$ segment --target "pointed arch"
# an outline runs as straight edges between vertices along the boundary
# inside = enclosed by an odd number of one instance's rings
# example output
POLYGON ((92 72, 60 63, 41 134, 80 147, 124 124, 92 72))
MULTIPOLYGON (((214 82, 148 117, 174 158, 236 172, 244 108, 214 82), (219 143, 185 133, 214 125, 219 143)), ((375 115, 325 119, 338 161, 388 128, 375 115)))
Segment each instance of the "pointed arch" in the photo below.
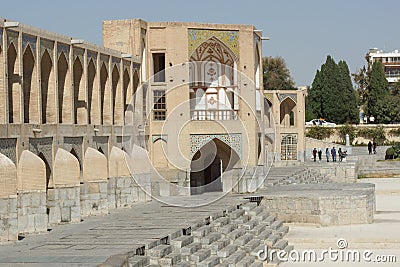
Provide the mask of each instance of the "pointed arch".
POLYGON ((112 104, 112 108, 113 120, 112 124, 121 124, 122 120, 123 105, 122 98, 123 97, 122 93, 122 89, 120 81, 120 74, 118 69, 116 65, 115 64, 112 70, 112 100, 113 98, 112 104))
POLYGON ((286 127, 293 126, 295 125, 291 125, 291 116, 293 116, 292 120, 293 120, 294 123, 296 120, 296 110, 297 112, 296 103, 290 97, 286 97, 280 104, 280 122, 281 126, 286 127))
POLYGON ((217 138, 214 138, 201 147, 192 157, 190 175, 190 180, 191 194, 197 194, 209 191, 222 191, 222 177, 223 173, 232 169, 240 160, 239 155, 227 144, 217 138))
POLYGON ((100 69, 100 112, 101 124, 105 124, 104 123, 109 121, 110 117, 110 93, 108 87, 108 81, 109 83, 108 75, 108 71, 105 63, 103 62, 100 69))
POLYGON ((31 48, 30 44, 28 44, 23 55, 23 87, 24 109, 24 123, 39 123, 39 96, 38 87, 36 86, 37 76, 37 71, 35 61, 34 53, 31 48))
POLYGON ((55 98, 55 85, 53 67, 53 63, 49 53, 47 49, 43 53, 41 60, 41 82, 42 114, 42 124, 49 123, 56 123, 55 98))
POLYGON ((76 57, 76 58, 73 65, 73 71, 74 105, 74 123, 77 124, 85 124, 86 122, 86 108, 84 84, 83 73, 83 65, 79 57, 76 57))
POLYGON ((132 94, 132 87, 130 81, 131 80, 130 77, 128 70, 129 69, 125 69, 123 76, 123 97, 124 111, 126 111, 128 106, 131 102, 132 94))
POLYGON ((8 119, 9 123, 21 123, 21 100, 22 96, 21 94, 19 73, 18 54, 16 48, 12 42, 7 49, 7 68, 8 78, 7 82, 8 88, 8 97, 9 113, 8 119))
POLYGON ((88 65, 87 77, 88 87, 88 102, 87 100, 88 106, 87 105, 88 115, 88 123, 91 124, 95 123, 93 124, 99 123, 100 119, 99 118, 99 92, 95 89, 97 88, 96 69, 95 64, 92 58, 91 58, 88 65))
POLYGON ((72 110, 71 107, 72 100, 70 86, 69 88, 70 83, 70 79, 68 61, 63 51, 58 58, 57 67, 58 91, 58 112, 59 120, 58 118, 59 123, 72 122, 71 119, 72 110))

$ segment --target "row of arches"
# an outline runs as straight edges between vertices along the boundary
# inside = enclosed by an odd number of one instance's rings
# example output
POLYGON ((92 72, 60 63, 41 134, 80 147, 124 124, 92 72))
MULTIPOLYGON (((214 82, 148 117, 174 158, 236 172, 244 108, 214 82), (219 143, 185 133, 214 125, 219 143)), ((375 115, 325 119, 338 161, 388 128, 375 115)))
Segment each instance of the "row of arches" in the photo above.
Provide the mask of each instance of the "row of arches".
MULTIPOLYGON (((8 123, 42 123, 95 124, 120 125, 124 124, 124 114, 139 84, 138 70, 134 69, 132 62, 97 53, 93 56, 88 57, 86 53, 94 53, 83 49, 72 48, 68 51, 59 51, 55 52, 46 48, 37 60, 36 49, 29 44, 20 53, 15 43, 11 42, 7 47, 6 66, 6 81, 8 99, 6 99, 8 109, 8 123)), ((0 55, 4 52, 0 48, 0 55)))

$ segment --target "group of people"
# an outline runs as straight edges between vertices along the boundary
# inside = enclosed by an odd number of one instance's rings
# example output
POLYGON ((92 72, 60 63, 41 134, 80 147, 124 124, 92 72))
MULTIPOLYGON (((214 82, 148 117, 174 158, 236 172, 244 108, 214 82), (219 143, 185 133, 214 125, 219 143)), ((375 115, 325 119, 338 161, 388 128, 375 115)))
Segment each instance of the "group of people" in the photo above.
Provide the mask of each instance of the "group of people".
MULTIPOLYGON (((334 146, 332 149, 326 148, 325 153, 327 163, 328 162, 329 162, 331 158, 333 162, 336 162, 337 160, 337 156, 339 157, 339 161, 342 162, 344 158, 345 159, 347 155, 347 151, 340 148, 336 151, 336 149, 334 146)), ((314 148, 312 152, 314 161, 315 163, 318 155, 318 158, 320 162, 322 159, 322 153, 323 153, 321 148, 314 148)))
POLYGON ((372 152, 374 154, 378 153, 376 152, 377 144, 375 141, 376 140, 371 141, 373 142, 369 141, 368 146, 368 151, 371 156, 372 152))

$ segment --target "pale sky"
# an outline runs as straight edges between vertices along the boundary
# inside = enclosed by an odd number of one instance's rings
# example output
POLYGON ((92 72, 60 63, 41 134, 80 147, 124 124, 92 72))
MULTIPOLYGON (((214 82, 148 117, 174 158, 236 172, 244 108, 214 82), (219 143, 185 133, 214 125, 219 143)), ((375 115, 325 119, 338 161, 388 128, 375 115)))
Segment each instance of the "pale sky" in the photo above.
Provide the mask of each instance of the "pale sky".
POLYGON ((263 56, 280 56, 284 58, 294 79, 297 86, 310 85, 317 70, 325 60, 327 55, 333 56, 336 61, 346 60, 352 73, 365 64, 365 56, 369 48, 377 47, 386 51, 400 50, 399 18, 400 10, 400 1, 396 0, 381 1, 359 0, 305 0, 267 1, 235 0, 227 1, 209 0, 197 1, 181 0, 177 1, 171 0, 160 1, 150 0, 139 1, 135 0, 125 1, 114 0, 110 1, 99 0, 39 1, 13 1, 9 0, 1 2, 0 17, 18 21, 25 24, 76 38, 80 38, 101 45, 102 43, 102 33, 101 29, 103 20, 118 19, 141 18, 148 21, 171 21, 250 24, 264 31, 263 35, 272 39, 263 43, 263 56))

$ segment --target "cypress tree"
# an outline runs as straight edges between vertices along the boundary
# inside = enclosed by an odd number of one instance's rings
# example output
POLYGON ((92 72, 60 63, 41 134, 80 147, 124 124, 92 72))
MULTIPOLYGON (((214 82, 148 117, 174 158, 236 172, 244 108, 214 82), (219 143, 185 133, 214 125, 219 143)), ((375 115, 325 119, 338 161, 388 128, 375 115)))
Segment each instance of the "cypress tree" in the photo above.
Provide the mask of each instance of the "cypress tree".
POLYGON ((365 111, 368 116, 375 116, 375 123, 385 123, 390 122, 390 118, 385 115, 389 113, 387 102, 390 101, 389 94, 388 83, 385 76, 381 62, 373 62, 369 83, 367 89, 367 100, 366 107, 365 111))
POLYGON ((341 112, 340 117, 338 120, 339 123, 357 123, 359 119, 359 110, 357 106, 357 101, 356 92, 353 87, 351 80, 349 69, 347 63, 344 61, 340 61, 338 64, 339 73, 340 81, 340 95, 338 95, 338 99, 342 99, 341 104, 341 112))

